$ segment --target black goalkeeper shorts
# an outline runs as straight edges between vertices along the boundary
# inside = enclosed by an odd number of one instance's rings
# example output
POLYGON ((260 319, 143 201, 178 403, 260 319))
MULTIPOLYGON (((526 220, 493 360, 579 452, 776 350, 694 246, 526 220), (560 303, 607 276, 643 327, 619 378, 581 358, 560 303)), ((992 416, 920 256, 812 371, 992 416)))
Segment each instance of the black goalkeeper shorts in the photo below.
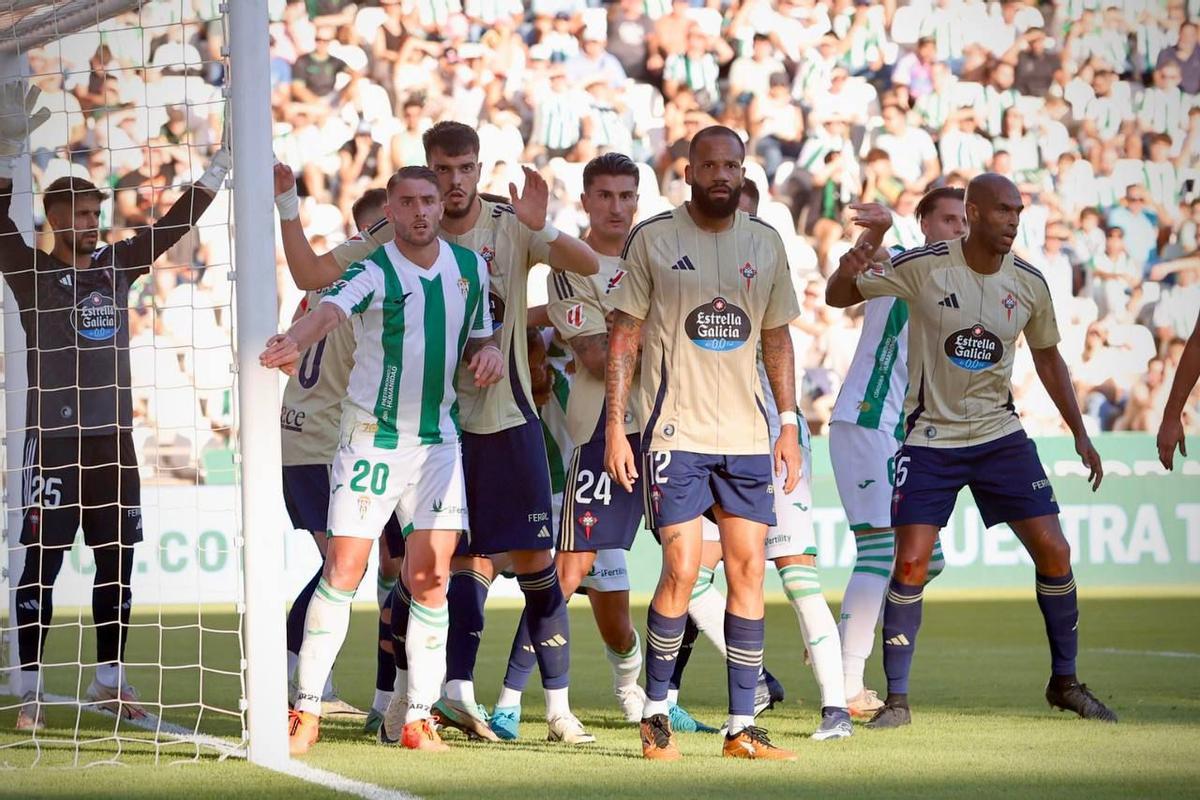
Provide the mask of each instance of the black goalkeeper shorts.
POLYGON ((45 437, 31 431, 26 437, 22 476, 23 519, 21 543, 25 545, 39 544, 49 547, 71 546, 81 523, 86 544, 91 547, 116 544, 131 545, 141 541, 143 537, 140 501, 140 479, 131 433, 76 437, 45 437))

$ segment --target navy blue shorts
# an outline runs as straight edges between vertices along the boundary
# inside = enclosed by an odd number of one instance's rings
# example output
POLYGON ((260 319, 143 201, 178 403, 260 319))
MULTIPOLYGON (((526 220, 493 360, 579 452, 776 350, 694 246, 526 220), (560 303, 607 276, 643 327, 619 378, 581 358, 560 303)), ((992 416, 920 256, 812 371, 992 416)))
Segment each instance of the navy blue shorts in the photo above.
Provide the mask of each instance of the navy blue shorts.
MULTIPOLYGON (((318 464, 286 466, 282 468, 284 502, 293 528, 315 532, 327 530, 330 487, 330 467, 318 464)), ((392 558, 404 555, 404 537, 400 524, 393 513, 382 531, 392 558)))
POLYGON ((1059 510, 1052 488, 1038 457, 1035 444, 1022 430, 985 444, 956 448, 942 448, 903 445, 896 457, 892 517, 893 526, 920 524, 944 527, 952 514, 959 491, 965 486, 970 489, 985 526, 1057 514, 1059 510))
POLYGON ((535 418, 519 426, 490 434, 462 433, 462 449, 470 530, 460 538, 456 555, 490 555, 516 550, 549 550, 554 546, 551 483, 541 422, 535 418))
MULTIPOLYGON (((604 468, 605 441, 595 440, 576 447, 567 475, 563 501, 563 508, 557 548, 562 551, 593 551, 609 549, 630 549, 642 521, 644 504, 640 476, 630 493, 611 480, 604 468)), ((627 436, 632 452, 640 452, 640 434, 634 433, 627 436)))
POLYGON ((702 515, 710 516, 713 505, 719 505, 727 514, 771 525, 776 525, 771 455, 715 455, 678 451, 652 451, 644 454, 642 470, 645 502, 645 513, 649 526, 656 530, 664 526, 686 522, 702 515))

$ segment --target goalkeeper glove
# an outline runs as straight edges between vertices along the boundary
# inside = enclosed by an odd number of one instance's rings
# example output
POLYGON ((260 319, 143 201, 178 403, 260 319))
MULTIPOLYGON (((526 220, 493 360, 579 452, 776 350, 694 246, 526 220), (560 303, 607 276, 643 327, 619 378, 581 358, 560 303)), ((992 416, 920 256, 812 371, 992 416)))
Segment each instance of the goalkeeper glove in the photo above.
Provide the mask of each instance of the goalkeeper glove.
POLYGON ((37 87, 32 87, 25 91, 24 81, 19 79, 0 85, 0 178, 9 179, 13 177, 16 159, 25 151, 27 136, 47 121, 51 113, 48 108, 38 109, 36 113, 32 113, 40 92, 37 87))

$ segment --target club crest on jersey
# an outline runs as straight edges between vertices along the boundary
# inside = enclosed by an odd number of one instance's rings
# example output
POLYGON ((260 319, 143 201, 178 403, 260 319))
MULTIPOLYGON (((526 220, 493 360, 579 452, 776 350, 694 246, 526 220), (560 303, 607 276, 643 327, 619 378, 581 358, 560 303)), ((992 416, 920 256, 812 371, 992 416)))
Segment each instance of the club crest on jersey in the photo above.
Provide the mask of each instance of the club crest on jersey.
POLYGON ((457 280, 457 284, 463 298, 467 298, 470 288, 470 282, 465 278, 461 277, 457 280))
POLYGON ((112 339, 120 328, 120 318, 113 300, 99 292, 93 291, 80 301, 71 317, 72 323, 78 334, 84 338, 93 341, 103 341, 112 339))
POLYGON ((620 283, 627 273, 625 270, 618 268, 607 282, 605 290, 606 295, 610 293, 618 287, 620 283))
POLYGON ((685 332, 692 342, 703 349, 720 352, 737 349, 748 341, 751 327, 749 317, 743 309, 718 296, 711 301, 692 310, 685 320, 685 332))
POLYGON ((748 260, 740 270, 741 276, 745 279, 747 291, 750 289, 752 279, 757 275, 757 270, 748 260))
POLYGON ((1003 344, 999 338, 979 324, 967 328, 961 329, 947 336, 944 345, 944 351, 954 365, 969 371, 976 372, 990 368, 1001 361, 1004 351, 1003 344))
POLYGON ((1010 291, 1002 301, 1002 305, 1006 309, 1008 321, 1011 320, 1013 312, 1017 306, 1017 301, 1012 293, 1010 291))
POLYGON ((663 494, 661 489, 656 485, 650 487, 650 496, 653 507, 656 514, 660 513, 661 509, 661 503, 663 494))
POLYGON ((568 309, 566 316, 566 320, 568 324, 575 328, 581 328, 586 319, 582 304, 575 304, 568 309))
POLYGON ((600 521, 590 510, 581 515, 578 519, 579 524, 584 527, 584 534, 586 539, 590 540, 593 527, 600 521))
POLYGON ((496 254, 496 252, 494 248, 485 245, 480 249, 479 253, 486 263, 488 268, 489 274, 493 275, 497 274, 493 265, 496 254))
POLYGON ((360 520, 364 519, 369 511, 371 506, 371 501, 369 497, 364 496, 360 496, 357 502, 360 516, 360 520))

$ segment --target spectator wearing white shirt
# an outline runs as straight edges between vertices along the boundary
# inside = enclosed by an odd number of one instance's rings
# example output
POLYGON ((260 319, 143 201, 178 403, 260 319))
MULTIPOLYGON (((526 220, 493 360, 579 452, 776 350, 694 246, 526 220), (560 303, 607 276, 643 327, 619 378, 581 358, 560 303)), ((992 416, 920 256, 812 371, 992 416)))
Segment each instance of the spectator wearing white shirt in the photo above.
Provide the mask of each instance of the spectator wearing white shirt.
POLYGON ((1105 229, 1106 242, 1104 251, 1093 258, 1091 282, 1092 296, 1099 310, 1100 320, 1112 316, 1125 321, 1132 291, 1141 286, 1142 272, 1126 251, 1124 230, 1115 226, 1110 226, 1105 229))
POLYGON ((786 73, 780 72, 769 76, 769 91, 764 97, 753 99, 747 112, 749 132, 755 143, 755 153, 761 158, 768 181, 773 182, 777 169, 785 159, 794 159, 800 154, 804 139, 803 116, 798 106, 792 103, 789 94, 789 81, 786 73))
POLYGON ((1012 169, 1019 181, 1036 181, 1042 173, 1043 169, 1036 136, 1026 128, 1024 114, 1015 105, 1005 110, 1002 124, 1003 132, 992 141, 996 150, 1006 150, 1012 158, 1012 169))
POLYGON ((957 67, 961 64, 966 36, 966 24, 961 5, 957 0, 937 0, 936 5, 921 22, 918 35, 932 37, 936 43, 938 60, 950 63, 957 74, 957 67))
POLYGON ((829 89, 831 82, 831 74, 836 64, 839 45, 837 38, 831 34, 822 37, 815 48, 810 48, 804 55, 797 70, 792 89, 792 97, 804 106, 811 106, 815 97, 829 89))
POLYGON ((971 178, 987 170, 993 158, 994 150, 992 143, 978 133, 978 121, 975 111, 971 108, 961 108, 956 111, 948 121, 938 144, 942 173, 958 171, 971 178))
POLYGON ((769 36, 763 33, 754 33, 751 54, 738 57, 731 64, 729 75, 731 97, 747 105, 752 99, 765 97, 770 87, 770 80, 774 75, 783 74, 785 78, 784 85, 787 86, 786 73, 783 63, 776 55, 769 36))
POLYGON ((896 176, 904 182, 907 188, 920 194, 924 192, 927 186, 941 174, 937 151, 931 138, 923 129, 908 126, 906 112, 896 104, 884 105, 882 112, 884 131, 875 136, 874 146, 885 151, 893 164, 896 176))
POLYGON ((622 85, 626 78, 625 70, 618 59, 606 50, 606 30, 593 28, 586 30, 583 36, 582 51, 566 62, 567 77, 575 84, 598 75, 615 89, 622 85))
POLYGON ((1053 222, 1046 225, 1043 244, 1032 262, 1039 268, 1046 280, 1054 306, 1062 314, 1074 296, 1075 279, 1075 269, 1064 247, 1070 238, 1070 232, 1067 226, 1061 222, 1053 222))
POLYGON ((1103 64, 1096 69, 1092 84, 1094 96, 1083 109, 1084 130, 1088 135, 1101 141, 1111 141, 1119 134, 1125 122, 1134 119, 1131 90, 1127 83, 1118 81, 1116 73, 1110 66, 1103 64))
POLYGON ((581 138, 583 115, 588 106, 588 100, 570 88, 565 69, 560 65, 553 65, 549 72, 549 87, 545 92, 538 92, 532 135, 525 155, 528 160, 569 156, 581 138))
POLYGON ((957 82, 947 63, 935 62, 931 68, 931 90, 919 98, 914 105, 914 110, 918 116, 923 127, 931 131, 941 131, 958 107, 954 94, 957 82))
POLYGON ((872 115, 879 112, 879 96, 872 85, 862 78, 853 78, 845 67, 837 65, 829 75, 829 89, 823 92, 818 92, 814 98, 808 113, 827 118, 832 113, 850 120, 850 125, 865 125, 872 115))
POLYGON ((1138 115, 1138 120, 1143 130, 1159 133, 1167 133, 1174 139, 1179 139, 1184 135, 1188 110, 1196 104, 1196 98, 1184 94, 1180 87, 1181 73, 1179 64, 1167 62, 1153 71, 1153 85, 1142 93, 1138 115))
POLYGON ((1176 165, 1169 159, 1172 146, 1172 137, 1165 133, 1154 133, 1149 140, 1149 159, 1143 163, 1144 183, 1148 190, 1151 201, 1169 217, 1173 219, 1180 199, 1180 183, 1176 165))
POLYGON ((788 199, 794 220, 805 233, 812 233, 817 220, 828 217, 832 208, 857 191, 859 184, 859 167, 850 138, 850 120, 844 113, 834 111, 825 116, 810 114, 809 121, 813 127, 796 160, 796 166, 781 192, 788 199))
POLYGON ((692 24, 688 31, 686 48, 683 52, 669 56, 665 62, 663 70, 663 93, 669 99, 673 99, 682 86, 692 91, 701 107, 707 110, 713 110, 721 100, 718 83, 721 66, 734 58, 732 48, 720 37, 710 38, 699 25, 692 24))
POLYGON ((1014 71, 1012 65, 1000 61, 991 68, 988 82, 980 96, 980 101, 977 110, 983 123, 983 129, 986 134, 993 137, 1003 135, 1003 116, 1006 110, 1016 105, 1019 95, 1013 87, 1014 79, 1014 71))

